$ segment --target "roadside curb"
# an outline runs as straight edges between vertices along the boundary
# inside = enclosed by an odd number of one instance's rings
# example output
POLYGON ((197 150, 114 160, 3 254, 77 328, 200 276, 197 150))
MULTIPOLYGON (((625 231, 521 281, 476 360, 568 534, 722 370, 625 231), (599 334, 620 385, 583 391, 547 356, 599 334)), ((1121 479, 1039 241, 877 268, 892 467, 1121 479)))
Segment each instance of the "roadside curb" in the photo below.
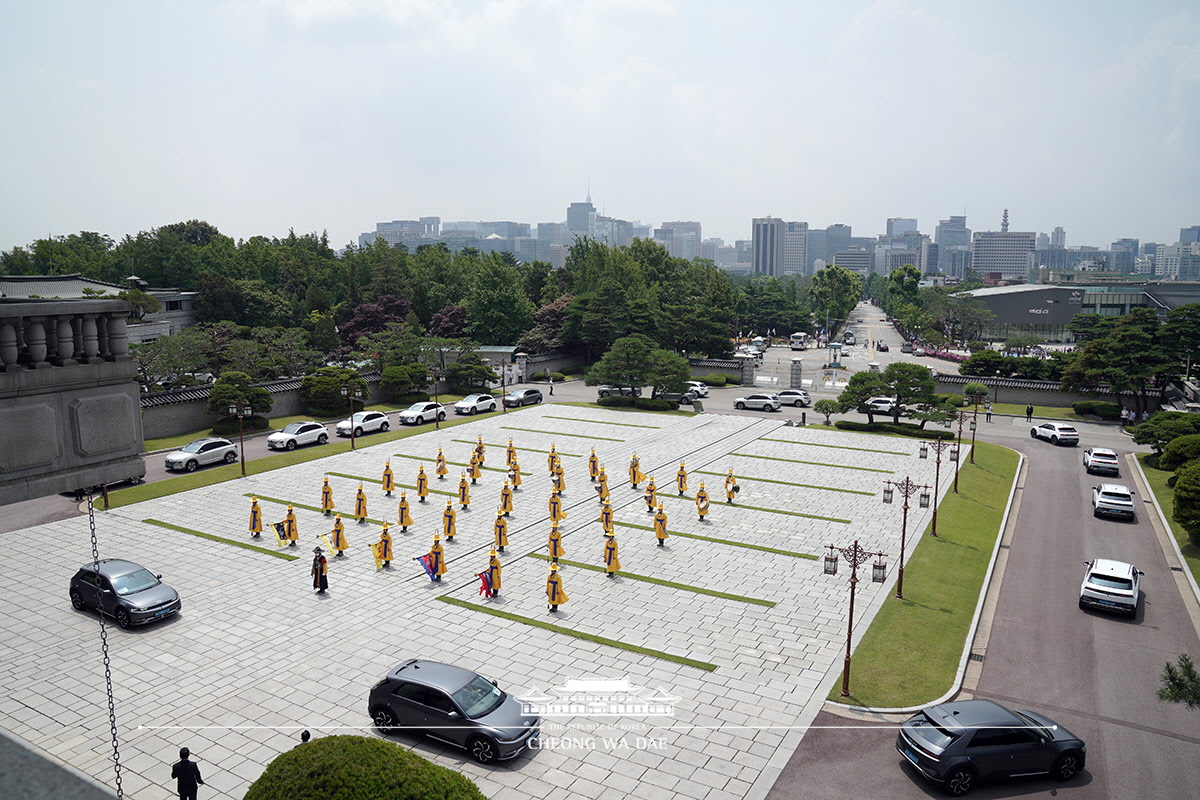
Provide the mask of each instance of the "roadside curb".
POLYGON ((1186 609, 1195 628, 1200 631, 1200 588, 1181 550, 1157 497, 1151 489, 1140 460, 1133 454, 1126 454, 1127 461, 1131 461, 1136 469, 1135 473, 1139 491, 1143 497, 1153 498, 1151 505, 1155 508, 1156 523, 1153 527, 1169 566, 1173 554, 1181 573, 1176 579, 1177 584, 1185 584, 1191 588, 1191 597, 1181 590, 1181 595, 1186 609))

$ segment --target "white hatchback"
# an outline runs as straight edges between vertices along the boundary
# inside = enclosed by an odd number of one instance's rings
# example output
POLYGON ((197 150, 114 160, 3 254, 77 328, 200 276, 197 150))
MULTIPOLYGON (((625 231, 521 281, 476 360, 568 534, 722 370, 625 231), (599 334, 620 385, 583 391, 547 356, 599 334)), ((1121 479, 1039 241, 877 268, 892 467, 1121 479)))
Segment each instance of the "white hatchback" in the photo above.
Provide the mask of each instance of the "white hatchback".
POLYGON ((1080 590, 1079 605, 1080 609, 1093 608, 1120 612, 1132 617, 1136 616, 1139 594, 1140 578, 1144 573, 1128 563, 1105 559, 1097 559, 1084 563, 1086 569, 1080 590))
POLYGON ((1030 432, 1031 438, 1046 440, 1055 445, 1066 445, 1073 446, 1078 444, 1079 438, 1078 432, 1073 426, 1061 423, 1047 422, 1032 428, 1030 432))

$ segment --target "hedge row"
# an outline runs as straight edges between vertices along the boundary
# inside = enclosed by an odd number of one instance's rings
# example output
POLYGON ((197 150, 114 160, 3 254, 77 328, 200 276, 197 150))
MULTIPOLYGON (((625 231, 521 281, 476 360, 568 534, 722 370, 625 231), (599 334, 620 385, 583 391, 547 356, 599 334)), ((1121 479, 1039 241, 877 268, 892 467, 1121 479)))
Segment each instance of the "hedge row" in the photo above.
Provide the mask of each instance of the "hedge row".
MULTIPOLYGON (((540 371, 532 374, 529 379, 531 381, 543 381, 547 380, 547 373, 540 371)), ((555 382, 561 382, 565 379, 566 371, 562 372, 553 372, 549 374, 555 382)))
MULTIPOLYGON (((214 435, 224 437, 235 436, 239 434, 239 421, 235 418, 231 419, 226 418, 216 421, 211 430, 214 435)), ((270 428, 271 423, 267 418, 258 416, 243 417, 242 424, 244 432, 264 431, 270 428)))
POLYGON ((727 385, 740 385, 740 378, 734 376, 721 373, 711 373, 698 379, 710 387, 721 387, 727 385))
POLYGON ((1120 418, 1121 407, 1117 404, 1109 402, 1085 400, 1073 404, 1072 408, 1075 413, 1082 416, 1097 416, 1105 420, 1116 420, 1120 418))
POLYGON ((852 431, 890 433, 916 438, 927 439, 951 440, 957 435, 951 431, 926 428, 922 429, 917 424, 887 422, 863 423, 846 420, 840 420, 834 423, 836 429, 852 431))
POLYGON ((618 407, 635 408, 643 410, 660 411, 678 410, 678 403, 658 398, 631 397, 615 395, 596 399, 597 405, 605 407, 618 407))

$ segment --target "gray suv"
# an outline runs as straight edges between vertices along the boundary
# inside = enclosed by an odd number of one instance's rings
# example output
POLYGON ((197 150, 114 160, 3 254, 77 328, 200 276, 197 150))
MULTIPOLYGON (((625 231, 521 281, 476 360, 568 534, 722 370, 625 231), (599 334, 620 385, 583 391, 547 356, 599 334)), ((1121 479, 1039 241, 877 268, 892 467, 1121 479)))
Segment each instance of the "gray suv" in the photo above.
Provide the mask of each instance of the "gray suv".
POLYGON ((368 711, 375 725, 385 733, 400 728, 410 728, 467 750, 477 762, 486 763, 514 758, 530 746, 539 734, 539 716, 525 713, 523 702, 501 690, 496 684, 469 670, 432 661, 409 659, 393 669, 369 692, 368 711))
POLYGON ((166 455, 164 460, 167 471, 179 470, 194 471, 200 466, 222 462, 230 465, 237 460, 238 454, 237 446, 228 440, 221 438, 206 438, 192 441, 179 450, 166 455))

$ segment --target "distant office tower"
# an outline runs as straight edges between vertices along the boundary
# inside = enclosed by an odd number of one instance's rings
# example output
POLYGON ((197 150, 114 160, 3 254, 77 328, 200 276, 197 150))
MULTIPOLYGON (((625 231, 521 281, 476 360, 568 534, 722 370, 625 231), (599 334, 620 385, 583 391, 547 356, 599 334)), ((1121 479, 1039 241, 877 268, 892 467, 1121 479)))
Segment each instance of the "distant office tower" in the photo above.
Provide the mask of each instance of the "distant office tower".
POLYGON ((1180 229, 1179 243, 1186 244, 1200 242, 1200 224, 1180 229))
POLYGON ((569 245, 571 241, 571 235, 567 228, 564 224, 555 222, 549 222, 545 223, 538 223, 537 228, 537 239, 551 244, 564 245, 569 245))
POLYGON ((631 245, 634 237, 634 224, 629 221, 603 216, 596 216, 594 226, 596 239, 612 246, 621 247, 631 245))
POLYGON ((593 236, 595 231, 596 210, 589 196, 586 201, 572 203, 568 206, 567 215, 567 227, 569 232, 581 236, 593 236))
POLYGON ((865 277, 870 274, 872 265, 872 253, 869 249, 850 248, 835 253, 833 257, 833 265, 842 267, 865 277))
POLYGON ((1047 234, 1039 232, 1036 239, 1036 249, 1041 250, 1049 249, 1050 243, 1050 238, 1047 234))
POLYGON ((1142 244, 1142 255, 1148 258, 1151 262, 1155 261, 1157 254, 1157 249, 1163 245, 1151 242, 1146 242, 1142 244))
POLYGON ((899 235, 908 232, 916 232, 918 229, 917 219, 913 218, 887 218, 887 235, 890 237, 899 235))
POLYGON ((941 250, 958 247, 969 248, 971 243, 971 231, 966 227, 966 216, 952 216, 945 220, 941 220, 935 230, 935 242, 941 250))
POLYGON ((671 221, 661 223, 660 230, 670 231, 670 244, 668 249, 672 256, 689 259, 699 256, 702 237, 701 223, 694 221, 671 221))
POLYGON ((811 270, 806 258, 808 235, 808 222, 785 222, 782 274, 796 274, 803 275, 810 274, 811 270))
POLYGON ((783 267, 785 231, 784 220, 777 218, 767 217, 765 218, 754 218, 752 222, 753 262, 753 273, 774 276, 780 275, 783 267))
POLYGON ((1128 238, 1122 238, 1110 244, 1111 256, 1107 269, 1130 275, 1134 270, 1134 266, 1140 249, 1140 240, 1128 238))
POLYGON ((1182 242, 1170 245, 1159 246, 1156 261, 1155 274, 1160 276, 1167 280, 1185 280, 1194 281, 1200 278, 1200 240, 1196 240, 1186 243, 1182 242))
POLYGON ((437 239, 440 235, 441 220, 439 216, 426 216, 418 219, 422 227, 422 233, 423 237, 437 239))
POLYGON ((1065 248, 1065 231, 1061 226, 1053 228, 1050 238, 1050 248, 1062 249, 1065 248))
POLYGON ((842 224, 830 225, 826 230, 826 261, 831 262, 835 253, 849 249, 852 236, 851 226, 842 224))
POLYGON ((983 278, 997 278, 1001 280, 1024 280, 1029 272, 1028 255, 1036 249, 1036 232, 1009 232, 1008 210, 1004 209, 1001 231, 975 231, 972 240, 972 268, 983 278))
POLYGON ((638 221, 634 221, 632 224, 633 230, 633 235, 635 238, 646 239, 652 238, 653 230, 653 226, 650 224, 644 224, 638 221))
POLYGON ((831 258, 828 251, 828 238, 826 229, 810 228, 807 233, 806 260, 806 274, 812 275, 816 270, 817 261, 823 264, 831 263, 831 258))

